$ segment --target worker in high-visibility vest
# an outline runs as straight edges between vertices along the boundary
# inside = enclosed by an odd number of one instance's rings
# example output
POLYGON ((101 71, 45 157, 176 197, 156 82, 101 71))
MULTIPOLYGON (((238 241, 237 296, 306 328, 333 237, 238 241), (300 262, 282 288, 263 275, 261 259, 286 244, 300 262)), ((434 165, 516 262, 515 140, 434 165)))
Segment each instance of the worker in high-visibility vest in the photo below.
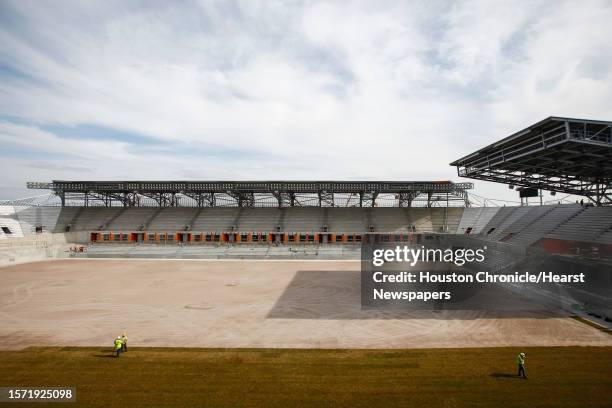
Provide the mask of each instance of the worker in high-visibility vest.
POLYGON ((121 337, 122 345, 122 352, 126 352, 128 351, 127 346, 127 341, 128 341, 126 333, 123 333, 121 337))
POLYGON ((116 352, 116 357, 119 357, 121 352, 122 352, 123 343, 121 339, 121 336, 119 336, 115 339, 114 344, 114 345, 116 352))
POLYGON ((525 353, 520 353, 517 357, 518 372, 518 376, 526 379, 527 378, 525 368, 525 353))

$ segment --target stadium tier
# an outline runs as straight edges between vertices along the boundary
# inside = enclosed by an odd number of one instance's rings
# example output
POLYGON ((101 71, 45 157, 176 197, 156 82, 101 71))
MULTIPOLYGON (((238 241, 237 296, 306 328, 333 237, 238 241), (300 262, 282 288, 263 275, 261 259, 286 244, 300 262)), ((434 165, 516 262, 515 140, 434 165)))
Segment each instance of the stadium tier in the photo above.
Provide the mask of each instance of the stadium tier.
POLYGON ((80 243, 115 243, 119 244, 150 243, 202 244, 207 243, 303 243, 307 244, 358 243, 366 233, 388 234, 399 237, 392 239, 405 240, 420 234, 456 234, 526 247, 545 242, 545 248, 554 249, 554 241, 564 241, 563 248, 581 243, 609 246, 612 242, 612 208, 567 204, 537 206, 458 208, 454 207, 410 208, 361 208, 305 207, 282 208, 196 207, 30 207, 0 206, 0 239, 20 237, 42 232, 78 234, 80 243))

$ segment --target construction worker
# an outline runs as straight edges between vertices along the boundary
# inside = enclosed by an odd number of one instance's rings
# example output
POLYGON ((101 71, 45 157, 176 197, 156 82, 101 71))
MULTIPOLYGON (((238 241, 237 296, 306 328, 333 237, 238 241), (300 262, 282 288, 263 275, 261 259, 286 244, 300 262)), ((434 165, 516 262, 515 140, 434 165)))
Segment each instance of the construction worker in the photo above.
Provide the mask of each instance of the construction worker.
POLYGON ((525 353, 520 353, 517 357, 518 372, 518 376, 523 378, 525 379, 527 378, 525 370, 525 353))
POLYGON ((116 351, 116 356, 117 358, 120 357, 120 353, 122 352, 123 343, 121 339, 121 336, 117 336, 117 337, 114 342, 114 346, 116 351))
POLYGON ((128 351, 127 346, 127 341, 128 341, 126 333, 123 333, 121 338, 122 344, 122 352, 126 352, 128 351))

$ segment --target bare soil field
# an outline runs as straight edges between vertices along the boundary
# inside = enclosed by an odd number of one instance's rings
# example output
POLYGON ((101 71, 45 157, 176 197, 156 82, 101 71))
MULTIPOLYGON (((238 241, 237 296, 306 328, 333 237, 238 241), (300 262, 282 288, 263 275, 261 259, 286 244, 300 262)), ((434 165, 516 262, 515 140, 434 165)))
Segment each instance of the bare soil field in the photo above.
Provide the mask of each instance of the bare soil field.
POLYGON ((130 346, 156 347, 287 348, 395 348, 446 348, 519 346, 612 346, 612 336, 570 318, 568 314, 543 308, 502 289, 488 293, 492 304, 525 302, 524 312, 493 311, 454 311, 448 310, 409 312, 363 311, 360 305, 359 261, 296 261, 118 260, 68 259, 18 265, 0 269, 0 349, 14 350, 32 346, 91 346, 110 345, 114 337, 123 332, 128 332, 130 346))

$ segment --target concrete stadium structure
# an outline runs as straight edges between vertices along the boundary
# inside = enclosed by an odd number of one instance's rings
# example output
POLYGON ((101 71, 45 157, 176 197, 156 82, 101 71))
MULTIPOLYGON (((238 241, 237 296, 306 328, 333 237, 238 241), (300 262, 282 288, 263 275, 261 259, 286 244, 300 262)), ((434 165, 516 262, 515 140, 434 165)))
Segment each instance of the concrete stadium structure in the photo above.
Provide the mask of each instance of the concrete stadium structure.
POLYGON ((399 241, 422 233, 458 234, 527 246, 538 244, 554 250, 553 241, 566 241, 574 245, 591 244, 605 248, 612 244, 612 210, 608 207, 596 207, 573 204, 523 207, 407 208, 216 208, 52 207, 32 207, 0 206, 0 239, 19 238, 39 233, 70 234, 77 243, 152 244, 189 244, 224 243, 281 244, 302 243, 306 244, 359 243, 364 235, 372 233, 397 235, 399 241))

